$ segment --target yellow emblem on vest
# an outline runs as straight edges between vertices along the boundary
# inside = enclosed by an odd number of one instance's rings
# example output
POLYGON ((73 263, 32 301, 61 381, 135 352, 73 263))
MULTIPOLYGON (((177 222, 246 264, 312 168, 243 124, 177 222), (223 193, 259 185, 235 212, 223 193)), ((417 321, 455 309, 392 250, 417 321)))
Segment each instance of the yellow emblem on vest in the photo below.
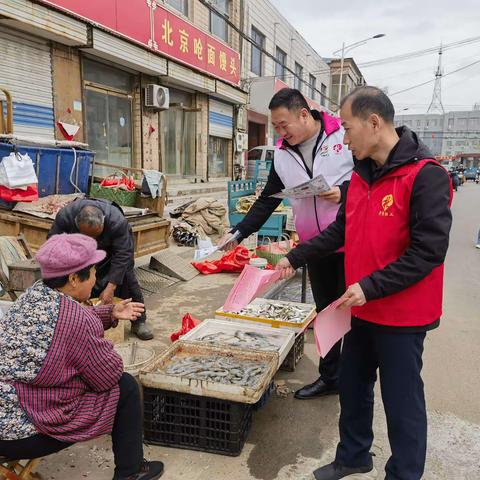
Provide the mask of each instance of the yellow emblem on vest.
POLYGON ((384 196, 381 203, 383 209, 379 212, 379 216, 393 216, 393 214, 388 212, 389 209, 393 206, 394 202, 394 198, 392 194, 391 194, 384 196))

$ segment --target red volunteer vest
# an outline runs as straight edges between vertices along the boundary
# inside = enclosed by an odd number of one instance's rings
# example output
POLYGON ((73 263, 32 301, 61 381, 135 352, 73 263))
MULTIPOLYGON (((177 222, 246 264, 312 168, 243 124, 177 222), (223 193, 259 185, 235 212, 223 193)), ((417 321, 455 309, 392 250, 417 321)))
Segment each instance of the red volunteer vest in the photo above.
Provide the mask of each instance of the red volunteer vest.
MULTIPOLYGON (((410 243, 410 199, 415 177, 426 163, 437 163, 433 160, 428 159, 402 166, 383 177, 371 186, 356 173, 353 173, 348 191, 346 206, 345 261, 346 285, 351 285, 374 272, 383 268, 403 255, 410 243)), ((407 289, 380 299, 369 301, 364 306, 352 308, 352 315, 369 322, 385 325, 402 327, 427 325, 437 320, 442 315, 443 275, 444 268, 443 263, 420 281, 407 289)))

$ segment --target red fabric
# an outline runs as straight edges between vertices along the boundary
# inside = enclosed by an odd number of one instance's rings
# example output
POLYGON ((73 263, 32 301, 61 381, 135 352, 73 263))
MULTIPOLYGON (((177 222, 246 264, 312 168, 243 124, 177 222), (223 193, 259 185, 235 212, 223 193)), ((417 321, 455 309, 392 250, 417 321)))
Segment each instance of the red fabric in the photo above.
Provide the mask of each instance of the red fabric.
POLYGON ((184 335, 194 328, 201 322, 200 320, 193 317, 188 313, 182 318, 182 326, 180 330, 171 334, 170 338, 172 342, 173 342, 177 341, 180 337, 184 335))
MULTIPOLYGON (((346 284, 351 285, 396 260, 403 254, 410 244, 410 199, 414 181, 417 174, 426 163, 437 163, 432 160, 423 160, 417 163, 405 165, 388 174, 370 187, 358 174, 354 173, 349 186, 346 208, 345 261, 346 284)), ((422 326, 430 324, 440 318, 442 311, 443 273, 443 263, 418 283, 400 292, 383 298, 367 302, 364 306, 352 308, 352 315, 373 323, 392 326, 422 326)))
POLYGON ((244 266, 249 263, 250 257, 249 251, 246 247, 238 246, 237 247, 224 255, 223 255, 221 259, 213 261, 192 262, 192 265, 201 273, 206 275, 209 274, 224 272, 233 272, 237 273, 242 271, 244 266))
POLYGON ((111 432, 116 411, 119 395, 118 382, 123 372, 123 363, 121 358, 115 351, 111 342, 103 338, 103 330, 112 324, 111 314, 112 306, 84 307, 68 297, 63 297, 60 304, 58 319, 51 319, 57 322, 53 339, 41 369, 32 383, 15 382, 15 387, 21 407, 39 432, 65 442, 75 442, 88 440, 111 432))
POLYGON ((15 188, 11 189, 0 184, 0 199, 9 202, 31 202, 35 201, 39 198, 37 185, 31 185, 26 188, 26 190, 15 188))

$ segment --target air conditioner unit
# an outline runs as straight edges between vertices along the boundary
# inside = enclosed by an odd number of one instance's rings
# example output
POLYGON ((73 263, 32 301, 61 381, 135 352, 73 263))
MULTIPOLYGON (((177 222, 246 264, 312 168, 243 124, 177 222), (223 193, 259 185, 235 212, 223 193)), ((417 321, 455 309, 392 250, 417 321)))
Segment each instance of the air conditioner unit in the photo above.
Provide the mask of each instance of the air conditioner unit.
POLYGON ((146 107, 153 108, 160 110, 165 110, 169 108, 169 89, 165 87, 159 85, 153 84, 148 84, 145 88, 145 97, 144 101, 146 107))
POLYGON ((248 149, 248 134, 240 132, 236 132, 236 151, 239 152, 244 151, 248 149))

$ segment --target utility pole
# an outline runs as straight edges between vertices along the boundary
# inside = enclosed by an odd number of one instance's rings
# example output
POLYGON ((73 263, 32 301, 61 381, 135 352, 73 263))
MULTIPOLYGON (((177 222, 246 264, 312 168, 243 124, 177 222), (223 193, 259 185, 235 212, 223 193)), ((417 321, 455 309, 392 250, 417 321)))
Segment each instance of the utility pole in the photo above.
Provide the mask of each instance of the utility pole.
POLYGON ((431 102, 428 108, 427 113, 438 113, 443 114, 445 113, 441 98, 441 81, 443 74, 442 65, 441 67, 443 48, 441 44, 439 51, 438 65, 435 74, 435 81, 433 94, 431 102))

